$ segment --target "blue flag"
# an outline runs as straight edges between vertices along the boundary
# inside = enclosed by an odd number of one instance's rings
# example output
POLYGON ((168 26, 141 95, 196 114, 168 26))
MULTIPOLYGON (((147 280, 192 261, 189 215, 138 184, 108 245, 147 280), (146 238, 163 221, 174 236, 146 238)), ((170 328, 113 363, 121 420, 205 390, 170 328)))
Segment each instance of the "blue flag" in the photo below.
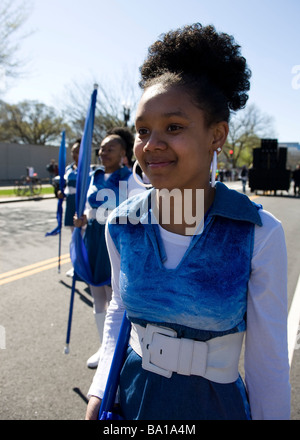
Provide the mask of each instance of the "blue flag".
MULTIPOLYGON (((66 163, 66 156, 65 135, 65 131, 63 131, 62 134, 62 138, 59 153, 59 161, 58 168, 59 166, 60 185, 60 189, 64 194, 65 179, 64 179, 66 163)), ((57 226, 54 230, 45 234, 45 236, 51 236, 59 234, 61 232, 63 212, 63 197, 62 199, 58 199, 57 210, 56 216, 58 225, 57 226)))
MULTIPOLYGON (((96 85, 92 94, 85 123, 84 131, 81 143, 79 155, 77 176, 76 189, 76 212, 78 219, 83 215, 85 206, 87 193, 90 181, 90 169, 92 145, 95 111, 97 95, 97 88, 96 85)), ((94 284, 88 257, 87 251, 84 244, 82 236, 81 228, 75 228, 72 235, 72 239, 70 247, 70 255, 74 270, 81 278, 89 284, 94 284)))

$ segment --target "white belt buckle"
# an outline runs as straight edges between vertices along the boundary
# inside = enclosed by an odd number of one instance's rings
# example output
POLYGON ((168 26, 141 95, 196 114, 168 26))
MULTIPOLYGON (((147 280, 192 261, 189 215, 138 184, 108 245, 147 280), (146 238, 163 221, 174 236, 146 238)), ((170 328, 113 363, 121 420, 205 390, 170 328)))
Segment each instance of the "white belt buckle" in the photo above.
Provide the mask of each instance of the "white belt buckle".
POLYGON ((142 343, 142 366, 145 370, 150 371, 168 378, 172 377, 172 371, 161 368, 156 365, 152 364, 150 359, 151 355, 149 348, 152 342, 153 338, 153 334, 158 333, 165 336, 173 337, 177 337, 177 331, 167 328, 160 327, 149 324, 147 324, 144 336, 142 343))

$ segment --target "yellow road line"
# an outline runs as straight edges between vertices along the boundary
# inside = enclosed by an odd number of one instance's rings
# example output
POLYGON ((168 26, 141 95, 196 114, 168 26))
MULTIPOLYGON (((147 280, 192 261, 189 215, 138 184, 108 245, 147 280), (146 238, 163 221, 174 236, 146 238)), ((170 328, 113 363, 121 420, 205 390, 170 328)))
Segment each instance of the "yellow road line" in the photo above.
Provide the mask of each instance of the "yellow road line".
MULTIPOLYGON (((14 271, 10 271, 5 273, 1 275, 2 280, 0 280, 0 286, 35 274, 58 266, 58 258, 57 257, 38 263, 18 269, 14 271)), ((60 264, 63 265, 71 262, 69 254, 67 254, 63 256, 62 255, 60 264)))
MULTIPOLYGON (((2 279, 19 273, 24 272, 28 270, 36 268, 43 265, 57 261, 58 261, 58 257, 55 257, 45 260, 26 266, 13 270, 7 272, 2 274, 0 274, 0 279, 2 279)), ((61 255, 61 259, 65 259, 65 258, 69 257, 69 254, 63 254, 65 255, 61 255)))
MULTIPOLYGON (((16 280, 21 279, 28 276, 56 267, 58 264, 58 257, 55 257, 29 265, 0 274, 0 286, 16 280)), ((60 264, 63 265, 71 262, 69 254, 65 254, 61 256, 61 260, 60 264)), ((252 200, 260 196, 254 195, 249 197, 252 200)))

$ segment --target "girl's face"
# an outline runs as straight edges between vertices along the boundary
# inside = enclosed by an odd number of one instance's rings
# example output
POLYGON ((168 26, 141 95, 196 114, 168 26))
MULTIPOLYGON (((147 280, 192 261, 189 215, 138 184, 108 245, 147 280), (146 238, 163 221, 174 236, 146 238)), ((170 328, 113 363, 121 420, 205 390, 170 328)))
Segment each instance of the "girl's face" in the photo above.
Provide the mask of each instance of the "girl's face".
POLYGON ((105 168, 105 173, 111 173, 117 170, 121 165, 122 159, 125 155, 125 151, 120 142, 119 141, 117 136, 112 135, 107 137, 102 141, 99 152, 99 156, 102 164, 105 168))
POLYGON ((226 122, 217 123, 209 127, 205 123, 203 111, 193 104, 190 95, 181 88, 175 87, 166 87, 158 84, 152 86, 145 90, 138 107, 136 117, 136 129, 137 133, 134 148, 135 155, 142 168, 154 187, 158 189, 165 188, 170 189, 177 188, 182 190, 186 188, 194 189, 199 188, 209 188, 210 167, 214 151, 225 142, 228 131, 228 126, 226 122))
POLYGON ((75 144, 72 148, 71 151, 72 157, 73 159, 76 164, 77 165, 78 165, 79 155, 80 146, 79 144, 75 144))

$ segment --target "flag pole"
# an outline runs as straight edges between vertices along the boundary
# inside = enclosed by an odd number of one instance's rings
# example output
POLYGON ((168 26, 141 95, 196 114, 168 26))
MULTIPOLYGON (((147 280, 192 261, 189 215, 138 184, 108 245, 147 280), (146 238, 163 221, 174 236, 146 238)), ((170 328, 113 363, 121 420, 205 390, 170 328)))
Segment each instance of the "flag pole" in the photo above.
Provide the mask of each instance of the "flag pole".
POLYGON ((75 294, 76 274, 74 271, 72 283, 72 287, 70 299, 69 313, 67 330, 66 343, 64 351, 65 354, 69 354, 69 347, 71 332, 72 319, 73 311, 73 307, 75 294))
POLYGON ((63 196, 60 207, 61 211, 60 216, 59 240, 58 251, 58 273, 60 273, 61 269, 61 243, 62 225, 63 209, 62 204, 64 196, 64 191, 65 181, 64 177, 65 173, 66 161, 66 156, 65 135, 65 129, 62 133, 62 139, 59 154, 59 167, 60 185, 60 189, 63 196))
MULTIPOLYGON (((86 200, 86 196, 88 188, 90 168, 92 140, 95 110, 98 85, 94 83, 94 90, 91 96, 90 103, 88 110, 82 139, 79 152, 78 169, 76 185, 76 214, 79 219, 83 214, 86 200)), ((71 329, 73 310, 75 291, 75 287, 77 276, 71 250, 73 241, 77 233, 81 234, 81 228, 75 228, 72 234, 72 239, 70 247, 70 254, 74 269, 74 271, 70 301, 68 322, 65 351, 65 355, 69 353, 69 348, 71 329)))

